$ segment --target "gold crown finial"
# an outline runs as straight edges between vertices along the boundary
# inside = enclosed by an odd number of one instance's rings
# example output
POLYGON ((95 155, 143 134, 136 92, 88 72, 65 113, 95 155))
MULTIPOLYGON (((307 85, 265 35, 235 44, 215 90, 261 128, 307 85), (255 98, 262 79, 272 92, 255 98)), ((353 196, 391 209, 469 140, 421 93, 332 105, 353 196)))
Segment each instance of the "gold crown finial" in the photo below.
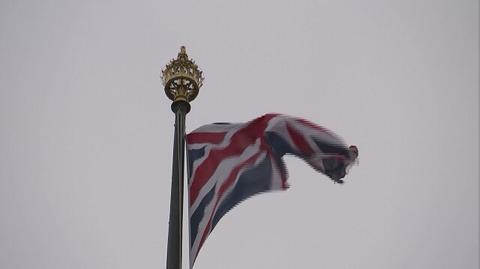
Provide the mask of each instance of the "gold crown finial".
POLYGON ((171 60, 169 64, 167 64, 161 75, 162 80, 165 90, 166 95, 173 101, 184 101, 189 102, 195 99, 198 94, 199 90, 203 83, 204 77, 202 76, 202 72, 198 67, 193 60, 189 59, 186 50, 185 46, 181 46, 180 51, 176 59, 171 60))

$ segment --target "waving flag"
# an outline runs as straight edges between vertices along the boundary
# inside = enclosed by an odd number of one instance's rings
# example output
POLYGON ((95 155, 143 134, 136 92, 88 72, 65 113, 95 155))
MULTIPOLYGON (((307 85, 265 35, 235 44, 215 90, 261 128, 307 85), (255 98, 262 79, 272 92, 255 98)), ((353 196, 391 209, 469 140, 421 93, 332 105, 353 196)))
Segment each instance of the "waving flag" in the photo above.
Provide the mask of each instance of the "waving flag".
POLYGON ((255 194, 275 190, 283 190, 288 188, 287 179, 287 171, 281 157, 286 154, 292 154, 304 160, 318 171, 326 175, 338 183, 343 183, 342 179, 346 174, 347 169, 356 159, 358 152, 355 146, 348 147, 340 138, 330 131, 303 119, 277 114, 267 114, 249 122, 237 124, 218 123, 202 126, 186 136, 187 142, 189 177, 190 255, 191 268, 199 251, 210 233, 221 218, 233 207, 240 202, 255 194))

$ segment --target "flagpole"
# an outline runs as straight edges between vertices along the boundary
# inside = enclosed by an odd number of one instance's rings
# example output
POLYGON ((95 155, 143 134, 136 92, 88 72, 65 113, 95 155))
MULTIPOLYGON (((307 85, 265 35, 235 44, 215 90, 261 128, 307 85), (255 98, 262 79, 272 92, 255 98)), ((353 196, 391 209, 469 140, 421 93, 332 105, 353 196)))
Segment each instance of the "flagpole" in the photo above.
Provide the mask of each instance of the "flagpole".
POLYGON ((182 269, 182 230, 184 179, 185 139, 185 123, 186 115, 190 110, 190 102, 198 95, 199 89, 202 85, 203 81, 202 73, 194 62, 188 58, 185 47, 182 46, 176 60, 175 58, 166 66, 161 75, 167 97, 172 101, 171 108, 175 115, 175 124, 173 154, 172 167, 172 178, 170 208, 168 241, 167 250, 167 269, 182 269))

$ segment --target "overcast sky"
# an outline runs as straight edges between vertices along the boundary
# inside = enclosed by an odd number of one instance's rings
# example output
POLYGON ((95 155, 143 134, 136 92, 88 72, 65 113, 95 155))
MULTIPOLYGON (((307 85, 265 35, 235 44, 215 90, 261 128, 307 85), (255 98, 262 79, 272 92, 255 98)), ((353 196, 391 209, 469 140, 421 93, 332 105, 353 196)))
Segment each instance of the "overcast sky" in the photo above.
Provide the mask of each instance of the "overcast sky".
MULTIPOLYGON (((278 112, 306 118, 332 130, 360 148, 360 163, 351 170, 344 185, 335 184, 294 157, 287 157, 291 188, 287 191, 255 196, 232 210, 220 221, 200 252, 195 265, 195 269, 292 268, 396 268, 477 269, 479 263, 479 3, 473 0, 331 1, 300 0, 296 1, 109 1, 105 0, 63 1, 1 0, 0 8, 0 269, 165 268, 166 258, 174 117, 159 78, 160 71, 183 45, 204 71, 205 83, 187 118, 187 132, 207 123, 222 121, 243 122, 268 112, 278 112)), ((185 240, 184 257, 188 257, 187 245, 185 240)))

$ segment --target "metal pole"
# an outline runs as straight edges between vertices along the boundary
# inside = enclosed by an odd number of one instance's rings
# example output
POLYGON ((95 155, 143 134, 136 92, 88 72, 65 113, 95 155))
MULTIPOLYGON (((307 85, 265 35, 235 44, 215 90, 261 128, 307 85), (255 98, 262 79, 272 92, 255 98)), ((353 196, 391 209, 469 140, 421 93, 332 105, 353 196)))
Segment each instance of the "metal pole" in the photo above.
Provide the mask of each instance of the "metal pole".
POLYGON ((182 233, 184 178, 185 138, 185 121, 186 115, 190 110, 190 106, 189 102, 193 101, 198 94, 203 81, 202 73, 194 62, 188 58, 185 47, 182 46, 176 60, 175 58, 166 66, 161 75, 167 97, 173 101, 171 108, 175 115, 175 125, 172 172, 171 199, 170 204, 169 227, 167 253, 167 269, 182 269, 182 233))
POLYGON ((172 179, 170 209, 167 257, 167 269, 182 269, 182 228, 184 180, 184 163, 185 141, 184 137, 185 131, 185 117, 190 109, 189 103, 184 101, 176 101, 171 106, 172 110, 175 114, 175 129, 173 154, 172 179))

